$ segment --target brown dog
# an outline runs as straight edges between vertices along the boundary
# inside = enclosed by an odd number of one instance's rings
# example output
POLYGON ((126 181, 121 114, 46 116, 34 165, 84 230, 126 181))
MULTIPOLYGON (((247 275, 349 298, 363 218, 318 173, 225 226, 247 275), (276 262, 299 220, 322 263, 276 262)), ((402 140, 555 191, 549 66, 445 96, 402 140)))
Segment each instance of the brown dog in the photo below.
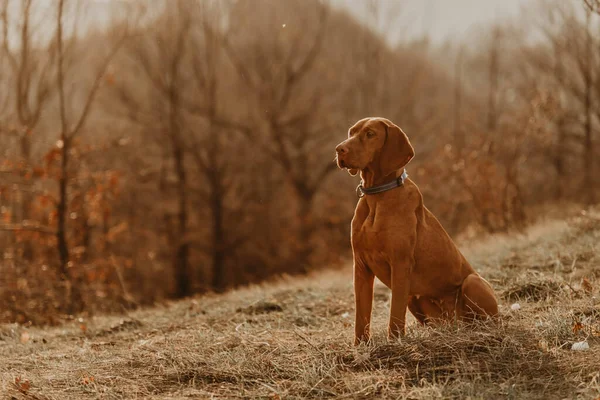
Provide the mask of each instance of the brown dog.
POLYGON ((366 118, 357 122, 348 132, 348 138, 336 147, 338 167, 347 169, 352 176, 360 171, 363 184, 356 190, 360 197, 352 222, 352 234, 351 238, 354 260, 354 281, 356 308, 355 331, 355 344, 369 340, 374 278, 378 277, 392 292, 388 337, 393 338, 405 332, 406 307, 423 324, 439 321, 451 321, 455 319, 466 321, 494 316, 498 314, 498 305, 492 287, 475 272, 438 221, 424 205, 422 195, 416 185, 403 174, 405 165, 414 157, 414 150, 404 132, 389 120, 381 118, 366 118))

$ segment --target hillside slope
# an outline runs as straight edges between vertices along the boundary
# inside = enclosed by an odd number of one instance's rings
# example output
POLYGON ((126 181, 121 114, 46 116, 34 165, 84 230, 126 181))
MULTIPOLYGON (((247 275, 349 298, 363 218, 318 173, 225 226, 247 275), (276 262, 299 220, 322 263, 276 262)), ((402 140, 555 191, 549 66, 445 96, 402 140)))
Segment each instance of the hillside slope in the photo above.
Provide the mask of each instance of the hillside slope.
POLYGON ((369 346, 352 347, 353 300, 351 270, 325 272, 310 277, 177 302, 166 306, 133 312, 126 316, 102 316, 45 329, 8 325, 0 326, 0 399, 241 398, 408 398, 412 399, 447 398, 577 398, 594 399, 600 397, 600 252, 600 214, 587 213, 565 221, 549 222, 532 227, 526 234, 510 237, 495 237, 470 245, 462 242, 461 248, 478 270, 494 285, 501 300, 502 324, 496 328, 481 326, 473 329, 460 326, 434 330, 419 326, 411 318, 407 336, 398 343, 388 343, 385 337, 390 292, 380 285, 376 287, 373 324, 374 340, 369 346), (587 340, 589 350, 571 351, 573 343, 587 340), (517 311, 510 308, 515 302, 521 306, 517 311))

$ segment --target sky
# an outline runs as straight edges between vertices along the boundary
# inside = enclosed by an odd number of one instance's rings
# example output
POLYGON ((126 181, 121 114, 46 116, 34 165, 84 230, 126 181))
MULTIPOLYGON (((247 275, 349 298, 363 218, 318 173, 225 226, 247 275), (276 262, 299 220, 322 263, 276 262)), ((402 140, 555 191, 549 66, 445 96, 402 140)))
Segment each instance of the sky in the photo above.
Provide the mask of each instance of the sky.
MULTIPOLYGON (((447 39, 462 40, 467 39, 469 34, 473 32, 473 27, 489 24, 509 18, 516 18, 521 8, 539 0, 328 0, 331 4, 348 9, 355 17, 374 26, 393 44, 399 41, 428 35, 434 43, 439 44, 447 39), (372 5, 376 5, 377 12, 374 17, 372 5)), ((127 0, 84 0, 88 7, 86 17, 94 24, 107 22, 112 17, 105 4, 119 2, 127 5, 127 0)), ((37 4, 43 6, 40 11, 54 10, 55 0, 38 0, 37 4)))
POLYGON ((347 7, 352 14, 363 20, 371 18, 375 20, 369 10, 371 4, 375 3, 379 9, 379 25, 381 30, 392 43, 402 39, 418 37, 427 34, 434 43, 440 43, 448 39, 462 39, 471 32, 470 28, 478 25, 489 24, 509 18, 517 17, 521 8, 535 2, 535 0, 333 0, 334 4, 343 7, 347 7))
MULTIPOLYGON (((440 43, 449 38, 460 38, 469 34, 469 29, 473 26, 492 23, 503 19, 516 17, 522 7, 535 2, 537 0, 329 0, 332 4, 347 8, 354 15, 359 19, 364 20, 373 17, 369 12, 370 6, 374 4, 379 8, 379 22, 380 30, 393 43, 401 39, 419 37, 426 33, 434 43, 440 43)), ((85 0, 91 5, 96 5, 97 17, 105 4, 114 0, 85 0)), ((50 3, 56 0, 41 0, 50 3)))

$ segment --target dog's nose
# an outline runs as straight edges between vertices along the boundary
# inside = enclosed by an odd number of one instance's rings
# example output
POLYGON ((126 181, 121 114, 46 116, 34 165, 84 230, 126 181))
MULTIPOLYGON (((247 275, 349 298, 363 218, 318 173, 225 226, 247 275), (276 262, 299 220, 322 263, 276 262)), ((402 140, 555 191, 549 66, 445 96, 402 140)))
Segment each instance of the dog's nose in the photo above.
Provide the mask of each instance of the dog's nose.
POLYGON ((342 143, 336 147, 336 152, 340 154, 344 154, 348 152, 347 147, 342 143))

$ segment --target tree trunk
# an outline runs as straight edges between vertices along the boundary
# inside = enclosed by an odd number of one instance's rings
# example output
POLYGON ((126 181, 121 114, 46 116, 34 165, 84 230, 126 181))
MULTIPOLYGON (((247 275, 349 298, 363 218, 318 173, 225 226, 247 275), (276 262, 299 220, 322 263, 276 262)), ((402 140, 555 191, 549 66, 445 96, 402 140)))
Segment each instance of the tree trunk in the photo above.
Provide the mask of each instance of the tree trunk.
POLYGON ((487 128, 490 135, 488 152, 492 155, 496 152, 495 139, 496 141, 495 134, 497 129, 498 121, 497 97, 499 82, 499 47, 501 35, 500 30, 495 30, 490 52, 489 77, 488 109, 488 115, 487 128))
POLYGON ((220 292, 225 291, 227 284, 226 280, 227 276, 225 269, 225 250, 224 245, 225 237, 224 233, 223 208, 223 198, 218 181, 211 183, 213 185, 211 197, 212 229, 212 259, 213 279, 212 286, 215 291, 220 292))
MULTIPOLYGON (((557 142, 553 152, 553 163, 556 171, 557 177, 555 181, 555 199, 561 201, 565 195, 564 188, 564 183, 563 179, 566 175, 565 158, 565 153, 567 138, 566 125, 566 112, 563 108, 562 94, 559 90, 558 95, 559 103, 561 107, 560 113, 557 119, 556 125, 558 133, 557 142)), ((564 70, 562 64, 562 56, 558 48, 555 45, 555 56, 554 75, 560 83, 563 79, 564 70)))
POLYGON ((184 152, 179 143, 174 145, 174 157, 176 173, 178 180, 177 190, 178 196, 178 237, 176 253, 174 263, 174 267, 176 278, 176 297, 185 297, 191 294, 190 274, 188 266, 189 250, 189 246, 187 238, 187 224, 188 220, 187 201, 187 192, 186 188, 187 184, 186 173, 184 162, 184 152))
MULTIPOLYGON (((20 143, 21 157, 28 170, 31 166, 31 141, 28 132, 30 132, 30 128, 27 128, 25 133, 19 139, 20 143)), ((32 195, 29 191, 23 191, 22 195, 21 212, 22 220, 29 220, 31 215, 32 195)), ((27 261, 33 261, 33 245, 31 239, 28 239, 23 242, 23 258, 27 261)))
MULTIPOLYGON (((81 262, 85 263, 94 256, 92 246, 92 232, 93 228, 89 221, 89 216, 85 207, 85 204, 81 204, 81 229, 83 229, 82 238, 82 245, 85 249, 82 255, 81 262)), ((85 202, 85 199, 82 200, 85 202)))
POLYGON ((298 195, 299 206, 298 219, 299 219, 298 246, 298 250, 296 254, 296 261, 299 273, 307 273, 309 269, 310 259, 314 250, 311 240, 314 229, 314 225, 312 219, 312 204, 314 197, 314 193, 305 190, 298 195))
POLYGON ((69 268, 70 254, 67 239, 68 198, 68 167, 70 143, 63 133, 62 138, 63 145, 61 155, 61 173, 59 179, 59 198, 57 206, 57 216, 58 224, 56 238, 57 236, 57 247, 59 256, 61 280, 65 286, 66 292, 65 296, 66 300, 66 308, 68 313, 73 313, 81 311, 84 307, 83 300, 79 286, 75 279, 71 274, 69 268))
POLYGON ((497 96, 499 80, 499 47, 501 35, 500 31, 496 29, 493 33, 493 37, 490 52, 489 77, 488 109, 488 116, 487 127, 490 132, 496 131, 498 118, 497 111, 497 96))
POLYGON ((555 196, 557 200, 562 200, 564 196, 564 179, 566 171, 564 159, 564 155, 566 146, 566 134, 562 116, 557 123, 558 127, 558 142, 556 148, 554 152, 554 164, 557 176, 555 183, 555 196))
POLYGON ((462 131, 461 123, 462 113, 462 71, 463 53, 464 47, 460 47, 455 64, 455 69, 454 112, 454 141, 457 159, 457 160, 461 160, 465 145, 464 134, 462 131))
POLYGON ((69 252, 66 234, 67 202, 68 204, 67 193, 67 189, 68 179, 67 175, 68 157, 68 145, 65 137, 63 134, 62 141, 63 145, 61 157, 61 173, 59 179, 59 198, 57 206, 57 219, 58 223, 57 232, 57 247, 59 255, 60 269, 63 280, 68 280, 69 278, 68 270, 69 252))
POLYGON ((593 204, 595 200, 594 186, 593 155, 594 153, 592 135, 592 58, 592 37, 589 30, 590 28, 591 13, 587 11, 587 16, 586 35, 587 33, 586 48, 587 62, 584 77, 585 92, 584 107, 585 118, 584 129, 584 148, 583 167, 584 171, 583 188, 584 197, 587 204, 593 204))
POLYGON ((208 181, 211 190, 210 199, 210 206, 212 221, 212 268, 213 272, 212 287, 215 291, 220 292, 225 291, 227 284, 226 280, 227 276, 225 268, 225 259, 226 257, 224 244, 226 239, 224 225, 224 191, 222 185, 223 179, 217 158, 219 151, 218 138, 213 134, 212 123, 209 130, 210 136, 214 138, 211 147, 209 157, 209 163, 212 168, 209 172, 208 181))

